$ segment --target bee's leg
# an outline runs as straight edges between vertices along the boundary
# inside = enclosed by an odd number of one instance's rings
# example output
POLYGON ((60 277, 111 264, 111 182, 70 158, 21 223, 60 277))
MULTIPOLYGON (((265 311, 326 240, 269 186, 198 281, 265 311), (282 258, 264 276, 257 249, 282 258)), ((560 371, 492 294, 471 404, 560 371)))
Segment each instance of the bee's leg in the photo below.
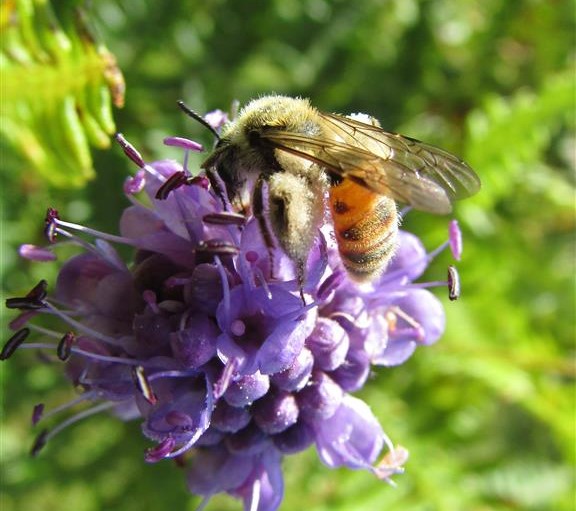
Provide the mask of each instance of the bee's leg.
POLYGON ((300 295, 303 305, 306 305, 306 301, 304 296, 304 292, 303 288, 304 284, 306 267, 306 262, 302 259, 297 260, 297 277, 298 287, 300 291, 300 295))
POLYGON ((265 179, 261 174, 256 181, 253 191, 252 206, 254 216, 257 220, 265 244, 268 250, 270 270, 270 277, 274 279, 274 256, 273 251, 275 247, 274 238, 266 219, 264 211, 264 193, 263 186, 265 179))
POLYGON ((224 211, 231 211, 232 209, 230 202, 228 198, 227 191, 224 183, 222 179, 219 174, 215 170, 208 168, 206 171, 206 175, 209 181, 212 188, 221 201, 224 211))

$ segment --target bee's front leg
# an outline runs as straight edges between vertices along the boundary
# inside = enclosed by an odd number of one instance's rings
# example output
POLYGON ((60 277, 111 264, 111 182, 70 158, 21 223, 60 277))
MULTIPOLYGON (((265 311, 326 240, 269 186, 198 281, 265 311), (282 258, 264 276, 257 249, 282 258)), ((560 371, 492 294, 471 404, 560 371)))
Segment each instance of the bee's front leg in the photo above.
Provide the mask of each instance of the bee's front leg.
POLYGON ((225 184, 221 177, 217 171, 211 168, 206 168, 206 175, 210 183, 210 185, 220 200, 222 204, 223 210, 228 211, 232 210, 225 184))
POLYGON ((265 177, 261 174, 257 179, 253 188, 252 207, 253 214, 258 222, 259 228, 268 251, 270 270, 270 278, 274 279, 274 250, 276 246, 273 235, 268 224, 265 213, 264 202, 264 187, 265 177))

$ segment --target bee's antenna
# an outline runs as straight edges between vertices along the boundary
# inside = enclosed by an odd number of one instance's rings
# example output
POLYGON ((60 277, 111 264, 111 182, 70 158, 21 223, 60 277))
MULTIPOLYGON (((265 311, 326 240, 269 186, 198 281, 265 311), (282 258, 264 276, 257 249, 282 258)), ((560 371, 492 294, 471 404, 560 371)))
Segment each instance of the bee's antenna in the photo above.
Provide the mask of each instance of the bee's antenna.
POLYGON ((212 126, 199 114, 190 109, 182 100, 178 100, 177 103, 181 110, 190 117, 198 122, 208 129, 215 137, 219 142, 220 136, 216 129, 212 126))

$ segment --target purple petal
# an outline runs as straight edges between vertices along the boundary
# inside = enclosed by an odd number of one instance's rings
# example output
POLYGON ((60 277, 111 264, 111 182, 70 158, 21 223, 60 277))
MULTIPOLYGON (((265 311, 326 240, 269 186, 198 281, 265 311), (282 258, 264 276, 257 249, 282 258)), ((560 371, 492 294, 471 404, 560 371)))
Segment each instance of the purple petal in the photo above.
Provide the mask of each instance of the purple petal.
POLYGON ((283 371, 272 375, 272 382, 280 389, 288 391, 297 391, 302 389, 308 382, 311 375, 314 362, 314 357, 310 351, 304 347, 297 356, 291 365, 283 371))
POLYGON ((230 452, 236 454, 240 454, 244 456, 248 456, 262 453, 270 447, 270 437, 255 425, 251 424, 245 428, 237 432, 227 436, 225 443, 230 452))
POLYGON ((344 361, 350 345, 348 334, 337 322, 330 319, 321 317, 317 320, 316 325, 312 333, 306 341, 306 345, 314 355, 316 366, 321 369, 327 371, 333 370, 340 366, 344 361))
POLYGON ((241 497, 244 503, 244 511, 275 511, 279 508, 283 498, 284 487, 281 463, 281 457, 273 448, 263 453, 250 478, 241 488, 232 493, 235 495, 241 497))
POLYGON ((216 340, 219 334, 219 330, 210 318, 204 315, 198 314, 191 315, 186 324, 186 328, 174 333, 170 334, 170 341, 173 352, 176 359, 181 361, 185 367, 200 367, 209 361, 216 353, 216 340))
POLYGON ((330 373, 330 377, 335 381, 347 392, 354 392, 360 390, 364 385, 370 373, 370 360, 367 354, 364 350, 350 350, 344 363, 334 371, 330 373))
POLYGON ((422 275, 426 269, 428 264, 427 255, 426 251, 421 241, 414 235, 405 231, 400 230, 398 233, 398 247, 395 254, 382 278, 382 282, 390 282, 390 280, 399 280, 406 277, 409 281, 414 281, 422 275))
MULTIPOLYGON (((445 314, 444 309, 440 301, 431 293, 422 289, 416 289, 406 294, 395 303, 397 307, 416 322, 422 330, 424 335, 422 339, 413 339, 425 344, 430 344, 435 342, 440 338, 444 331, 445 327, 445 314)), ((389 335, 394 338, 394 333, 392 330, 389 335)))
POLYGON ((264 374, 274 374, 282 371, 291 366, 303 347, 308 332, 307 327, 304 321, 282 321, 265 341, 258 353, 258 366, 264 374))
POLYGON ((146 173, 142 168, 133 176, 131 176, 126 179, 124 185, 124 193, 127 195, 134 195, 140 192, 144 189, 146 182, 146 173))
POLYGON ((302 451, 314 442, 314 431, 310 425, 303 421, 300 421, 280 434, 274 435, 273 440, 276 447, 282 452, 286 454, 291 454, 302 451))
POLYGON ((341 405, 343 397, 343 390, 329 376, 324 373, 316 370, 312 375, 312 379, 304 389, 298 393, 297 397, 301 415, 306 420, 313 421, 326 419, 332 416, 341 405))
POLYGON ((230 433, 236 432, 246 427, 252 419, 252 417, 249 409, 244 407, 233 407, 223 400, 219 400, 213 413, 212 412, 211 426, 223 432, 230 433))
POLYGON ((228 115, 220 109, 216 109, 204 115, 204 118, 208 123, 212 127, 217 130, 223 126, 228 120, 228 115))
POLYGON ((230 454, 223 445, 212 448, 200 449, 195 454, 194 462, 190 466, 187 478, 188 487, 191 492, 199 495, 210 496, 218 493, 235 489, 241 486, 252 473, 254 462, 252 458, 230 454))
POLYGON ((270 435, 280 433, 296 423, 299 412, 295 397, 292 393, 282 392, 269 393, 255 403, 253 408, 254 420, 261 430, 270 435))
POLYGON ((315 423, 316 442, 319 455, 322 461, 331 468, 346 466, 350 468, 369 468, 375 461, 384 446, 384 434, 380 425, 368 406, 362 400, 346 395, 337 411, 328 419, 315 423))
POLYGON ((249 375, 245 375, 234 381, 229 385, 224 395, 226 402, 232 406, 239 407, 249 405, 267 393, 270 387, 270 381, 268 376, 258 372, 249 375))

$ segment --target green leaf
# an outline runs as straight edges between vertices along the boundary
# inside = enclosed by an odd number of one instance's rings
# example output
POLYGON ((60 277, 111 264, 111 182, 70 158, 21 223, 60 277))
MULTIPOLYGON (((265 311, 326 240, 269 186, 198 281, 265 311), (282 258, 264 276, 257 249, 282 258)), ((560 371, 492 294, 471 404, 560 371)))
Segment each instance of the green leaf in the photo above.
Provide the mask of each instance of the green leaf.
POLYGON ((0 132, 16 154, 27 163, 26 168, 51 185, 59 187, 79 187, 94 176, 90 147, 107 148, 115 128, 111 111, 113 103, 121 107, 123 103, 123 79, 110 52, 96 40, 78 0, 69 0, 58 4, 60 15, 58 19, 50 2, 39 0, 18 0, 3 5, 0 18, 2 34, 0 50, 0 132))

